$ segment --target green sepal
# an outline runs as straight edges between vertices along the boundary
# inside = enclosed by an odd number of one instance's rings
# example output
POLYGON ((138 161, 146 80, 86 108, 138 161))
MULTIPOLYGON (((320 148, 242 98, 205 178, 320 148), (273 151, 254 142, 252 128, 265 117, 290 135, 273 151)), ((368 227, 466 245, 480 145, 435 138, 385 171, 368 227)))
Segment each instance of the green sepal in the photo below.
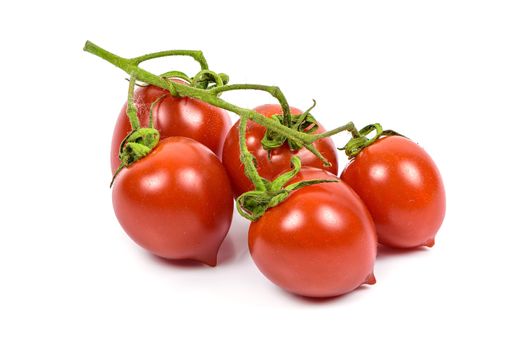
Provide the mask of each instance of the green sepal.
POLYGON ((279 190, 283 188, 285 184, 289 182, 293 178, 297 175, 301 168, 301 159, 297 156, 291 156, 291 170, 280 175, 275 180, 270 183, 269 191, 274 192, 279 190))
MULTIPOLYGON (((268 151, 268 157, 270 157, 269 152, 282 146, 287 142, 291 151, 296 151, 305 146, 303 142, 291 140, 279 133, 279 132, 267 129, 261 142, 264 149, 268 151)), ((291 115, 291 118, 289 127, 297 131, 309 134, 314 133, 319 127, 317 121, 309 112, 316 106, 316 101, 313 99, 313 105, 300 115, 291 115)), ((285 118, 283 114, 280 114, 269 117, 283 125, 285 125, 285 118)))
POLYGON ((269 209, 274 207, 286 200, 293 191, 312 185, 321 183, 338 182, 338 180, 324 180, 320 179, 300 181, 284 187, 285 184, 295 177, 301 168, 301 162, 299 157, 293 156, 291 159, 291 170, 282 174, 271 182, 265 179, 266 183, 266 190, 262 191, 258 190, 250 191, 244 193, 237 198, 236 203, 237 210, 240 215, 251 221, 257 221, 269 209))
POLYGON ((130 132, 120 144, 119 154, 119 158, 121 162, 111 181, 110 186, 111 187, 116 177, 124 167, 128 167, 135 162, 148 155, 158 144, 160 137, 158 130, 151 128, 140 128, 130 132))
POLYGON ((395 135, 397 136, 406 137, 399 133, 392 130, 383 130, 381 124, 376 123, 365 126, 358 132, 359 136, 351 139, 344 147, 337 149, 344 150, 349 159, 353 159, 355 157, 365 148, 371 145, 382 137, 395 135), (366 137, 373 132, 374 130, 375 134, 372 138, 366 137))
POLYGON ((302 188, 316 184, 325 183, 330 183, 339 182, 339 180, 329 180, 319 179, 317 180, 307 180, 294 183, 286 187, 286 190, 291 192, 302 188))
POLYGON ((126 166, 128 166, 149 154, 152 149, 148 147, 139 143, 132 142, 128 142, 125 146, 120 158, 121 162, 126 166))
POLYGON ((132 142, 133 143, 137 143, 145 146, 151 149, 155 147, 158 144, 160 137, 158 130, 151 128, 140 128, 133 131, 125 138, 126 143, 132 142))

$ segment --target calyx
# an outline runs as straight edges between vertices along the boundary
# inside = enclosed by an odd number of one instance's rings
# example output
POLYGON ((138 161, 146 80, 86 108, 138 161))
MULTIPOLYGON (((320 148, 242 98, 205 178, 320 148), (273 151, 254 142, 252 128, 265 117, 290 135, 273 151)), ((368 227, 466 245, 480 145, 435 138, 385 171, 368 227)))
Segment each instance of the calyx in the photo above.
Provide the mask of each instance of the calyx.
POLYGON ((349 159, 353 159, 355 157, 365 148, 369 146, 375 142, 382 137, 395 135, 400 136, 404 136, 392 130, 383 130, 381 124, 375 123, 366 126, 358 131, 357 135, 352 138, 344 147, 337 149, 344 150, 349 159), (375 131, 375 134, 372 138, 368 138, 368 136, 371 132, 375 131))
POLYGON ((160 135, 157 129, 151 128, 140 128, 130 132, 121 143, 119 153, 120 165, 113 176, 110 186, 111 187, 117 175, 124 167, 128 167, 135 162, 148 155, 157 145, 160 139, 160 135))
MULTIPOLYGON (((269 129, 267 129, 261 142, 264 149, 268 151, 268 158, 270 155, 270 151, 279 148, 287 142, 291 150, 294 151, 298 150, 304 147, 304 143, 291 140, 280 133, 269 129)), ((309 112, 316 106, 316 101, 313 99, 313 105, 300 115, 291 115, 290 124, 285 126, 287 126, 297 131, 309 134, 313 133, 319 128, 317 121, 309 112)), ((285 125, 285 117, 282 113, 269 117, 283 125, 285 125)))
POLYGON ((292 170, 284 173, 272 181, 263 178, 265 186, 265 190, 255 190, 244 193, 236 199, 239 214, 251 221, 255 221, 261 217, 269 209, 276 206, 285 200, 292 192, 304 187, 320 183, 337 182, 339 180, 310 180, 302 181, 285 186, 285 184, 298 174, 301 168, 301 162, 299 156, 293 156, 291 159, 292 170))

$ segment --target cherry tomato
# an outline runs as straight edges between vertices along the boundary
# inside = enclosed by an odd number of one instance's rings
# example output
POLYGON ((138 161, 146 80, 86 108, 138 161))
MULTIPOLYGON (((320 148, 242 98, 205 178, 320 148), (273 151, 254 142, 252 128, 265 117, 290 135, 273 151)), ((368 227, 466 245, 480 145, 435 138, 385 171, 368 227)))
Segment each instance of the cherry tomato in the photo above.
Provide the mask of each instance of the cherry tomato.
MULTIPOLYGON (((302 165, 322 168, 331 172, 337 175, 338 167, 336 148, 330 138, 324 138, 317 141, 314 144, 319 151, 329 160, 332 165, 326 168, 319 159, 305 148, 297 151, 291 151, 287 143, 277 149, 272 150, 270 159, 268 159, 268 154, 261 144, 266 128, 254 122, 248 121, 246 135, 247 145, 250 153, 254 155, 256 159, 257 169, 261 176, 269 180, 275 179, 278 175, 284 171, 290 170, 290 159, 294 155, 301 157, 302 165)), ((243 166, 240 160, 239 138, 238 134, 239 130, 239 121, 231 129, 226 138, 224 145, 222 159, 224 165, 230 177, 233 189, 236 196, 253 189, 253 185, 245 175, 243 166)), ((261 105, 253 110, 267 117, 283 113, 280 105, 269 105, 261 105)), ((295 115, 303 113, 298 109, 291 106, 291 114, 295 115)), ((325 131, 320 125, 317 133, 325 131)))
POLYGON ((135 242, 153 254, 167 259, 190 259, 197 260, 212 266, 216 265, 217 252, 229 229, 232 220, 233 198, 227 174, 216 155, 203 145, 191 139, 183 137, 172 137, 161 140, 151 153, 121 171, 117 176, 113 186, 113 204, 116 215, 122 227, 135 242))
MULTIPOLYGON (((270 209, 258 220, 250 224, 249 232, 249 247, 252 258, 262 273, 273 282, 287 291, 304 296, 313 297, 330 297, 348 293, 364 283, 374 284, 373 268, 376 256, 377 241, 373 221, 365 206, 352 189, 342 182, 311 185, 292 192, 288 198, 277 206, 270 209)), ((292 181, 319 179, 338 180, 335 175, 320 169, 304 167, 292 181)))
MULTIPOLYGON (((153 113, 154 126, 160 133, 161 139, 172 136, 182 136, 194 139, 208 147, 220 158, 224 141, 231 124, 231 119, 226 111, 198 100, 187 97, 173 97, 168 91, 151 85, 136 89, 134 99, 138 115, 142 128, 148 125, 151 104, 163 95, 167 95, 154 106, 153 113)), ((120 163, 118 155, 120 143, 131 130, 126 111, 127 105, 124 105, 117 120, 113 134, 111 150, 111 167, 114 174, 120 163)))
POLYGON ((389 136, 379 140, 360 152, 356 157, 344 170, 341 175, 341 179, 352 187, 359 195, 369 210, 376 225, 379 242, 388 246, 400 248, 411 248, 421 246, 433 246, 434 238, 443 220, 445 213, 445 192, 441 176, 435 164, 428 154, 418 145, 406 138, 398 136, 389 136))

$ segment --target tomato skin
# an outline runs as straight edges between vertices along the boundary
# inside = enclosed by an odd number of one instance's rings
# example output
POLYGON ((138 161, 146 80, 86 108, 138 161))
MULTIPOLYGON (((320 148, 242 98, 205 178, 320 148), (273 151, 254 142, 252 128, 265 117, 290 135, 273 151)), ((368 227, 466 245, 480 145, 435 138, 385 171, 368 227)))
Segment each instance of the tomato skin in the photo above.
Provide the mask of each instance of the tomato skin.
MULTIPOLYGON (((153 111, 154 126, 160 133, 161 139, 172 136, 184 136, 200 142, 210 149, 220 158, 224 141, 231 124, 231 119, 226 111, 198 100, 187 97, 175 97, 170 95, 168 91, 152 85, 136 89, 134 99, 141 126, 145 128, 148 124, 151 104, 161 96, 167 94, 165 98, 158 102, 153 111)), ((126 112, 127 104, 125 104, 120 113, 114 129, 111 148, 111 167, 114 174, 120 163, 118 156, 120 143, 131 130, 130 124, 126 112)))
MULTIPOLYGON (((249 230, 249 247, 252 258, 262 273, 273 282, 289 292, 308 297, 331 297, 348 293, 364 283, 374 284, 373 269, 376 256, 377 243, 374 225, 370 215, 362 202, 352 189, 342 182, 317 184, 300 189, 292 193, 285 201, 270 209, 257 221, 251 223, 249 230)), ((304 167, 292 182, 310 179, 339 179, 334 175, 320 169, 304 167)))
POLYGON ((158 145, 150 154, 124 169, 117 176, 113 186, 113 205, 116 216, 126 233, 138 244, 153 254, 167 259, 191 259, 200 261, 212 266, 216 265, 217 252, 229 229, 232 220, 233 198, 228 177, 219 159, 207 148, 194 140, 183 137, 170 137, 160 141, 158 145))
MULTIPOLYGON (((326 138, 316 141, 314 144, 320 152, 333 164, 329 167, 324 167, 321 161, 313 154, 304 148, 298 151, 291 151, 286 143, 281 147, 271 151, 271 158, 268 159, 267 152, 262 146, 261 141, 265 135, 266 128, 252 121, 248 121, 246 133, 246 138, 248 149, 256 158, 257 169, 261 176, 269 180, 274 180, 282 171, 290 170, 291 158, 294 155, 301 157, 302 165, 325 169, 334 174, 338 172, 337 152, 333 142, 330 138, 326 138)), ((225 141, 223 151, 222 160, 230 178, 235 196, 238 196, 243 193, 253 189, 253 185, 245 175, 243 166, 240 160, 239 137, 239 121, 231 129, 228 134, 225 141)), ((282 113, 281 105, 274 105, 270 104, 256 107, 255 111, 267 117, 282 113)), ((291 112, 293 115, 303 113, 298 109, 291 106, 291 112)), ((325 131, 320 125, 317 133, 325 131)))
POLYGON ((398 136, 389 136, 379 140, 359 153, 356 157, 344 170, 341 175, 341 179, 352 187, 360 196, 370 212, 376 225, 379 242, 390 247, 401 248, 410 248, 433 245, 435 236, 442 223, 445 213, 445 191, 441 176, 437 167, 429 155, 417 144, 406 138, 398 136))

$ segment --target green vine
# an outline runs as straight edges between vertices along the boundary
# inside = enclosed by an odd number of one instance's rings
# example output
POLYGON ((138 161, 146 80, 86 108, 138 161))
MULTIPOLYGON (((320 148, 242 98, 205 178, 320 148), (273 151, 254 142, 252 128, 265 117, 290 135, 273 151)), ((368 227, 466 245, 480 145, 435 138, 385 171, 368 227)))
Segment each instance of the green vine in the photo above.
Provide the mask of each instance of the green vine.
MULTIPOLYGON (((240 118, 240 141, 241 159, 246 175, 254 185, 254 190, 242 194, 237 200, 237 207, 240 214, 251 220, 256 220, 268 209, 277 205, 287 198, 291 192, 308 185, 324 182, 334 182, 330 180, 308 180, 285 186, 299 171, 301 167, 300 159, 294 155, 292 159, 292 170, 272 181, 262 178, 257 171, 254 157, 247 148, 246 139, 246 121, 251 120, 265 127, 267 131, 262 144, 268 150, 281 147, 286 141, 293 151, 304 147, 322 160, 325 166, 331 165, 323 155, 314 146, 315 141, 347 130, 354 136, 360 134, 352 122, 319 134, 312 133, 318 129, 318 124, 310 112, 316 103, 310 108, 300 115, 292 116, 286 97, 278 87, 255 84, 228 84, 229 78, 225 73, 216 73, 210 70, 201 51, 180 50, 162 51, 128 59, 116 55, 88 41, 84 45, 84 50, 105 60, 121 69, 130 75, 130 87, 128 93, 128 115, 133 131, 121 142, 120 153, 121 164, 114 176, 113 181, 120 170, 148 154, 158 143, 160 135, 152 126, 152 110, 151 108, 149 128, 140 128, 139 122, 133 100, 133 94, 136 80, 167 90, 171 95, 181 97, 190 97, 237 114, 240 118), (282 114, 268 118, 252 110, 234 105, 219 97, 222 93, 236 90, 257 90, 267 92, 278 101, 282 109, 282 114), (190 56, 200 63, 201 71, 192 78, 182 72, 172 71, 158 76, 139 67, 142 62, 156 58, 177 55, 190 56), (170 78, 180 78, 189 84, 184 84, 170 78)), ((153 103, 152 107, 165 95, 153 103)))

